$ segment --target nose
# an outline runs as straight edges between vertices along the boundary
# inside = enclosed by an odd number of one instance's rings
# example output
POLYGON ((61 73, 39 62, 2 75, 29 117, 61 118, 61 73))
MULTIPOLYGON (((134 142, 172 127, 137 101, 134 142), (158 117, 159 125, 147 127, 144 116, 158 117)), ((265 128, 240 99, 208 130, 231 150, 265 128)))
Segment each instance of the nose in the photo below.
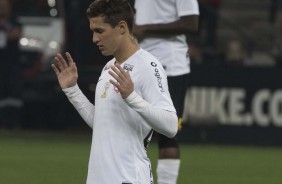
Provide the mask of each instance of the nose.
POLYGON ((93 33, 93 37, 92 40, 96 45, 99 41, 99 36, 98 38, 97 34, 93 33))

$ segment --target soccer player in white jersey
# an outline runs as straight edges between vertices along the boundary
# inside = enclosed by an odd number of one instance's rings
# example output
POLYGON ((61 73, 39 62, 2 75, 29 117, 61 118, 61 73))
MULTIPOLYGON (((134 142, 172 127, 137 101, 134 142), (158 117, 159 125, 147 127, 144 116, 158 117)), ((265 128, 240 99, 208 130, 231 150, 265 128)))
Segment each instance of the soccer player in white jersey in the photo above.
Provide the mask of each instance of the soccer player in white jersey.
MULTIPOLYGON (((181 128, 184 101, 187 85, 187 76, 190 71, 189 62, 189 57, 187 56, 188 48, 185 35, 189 33, 195 33, 198 31, 199 13, 199 9, 197 0, 135 0, 136 20, 136 26, 134 26, 133 33, 137 38, 140 44, 140 47, 154 55, 161 63, 165 69, 168 79, 168 83, 171 96, 179 118, 179 124, 181 128)), ((159 149, 159 157, 157 169, 158 184, 176 184, 180 165, 180 152, 178 143, 175 137, 171 139, 163 135, 158 135, 159 149)))
POLYGON ((134 21, 134 14, 131 7, 126 0, 97 0, 90 4, 87 10, 87 14, 90 24, 90 28, 93 32, 93 41, 99 48, 102 54, 106 56, 113 55, 113 59, 108 62, 103 69, 97 84, 95 95, 95 104, 90 103, 80 89, 77 83, 78 74, 76 65, 71 56, 70 53, 66 53, 66 60, 62 55, 58 53, 52 66, 62 89, 70 101, 85 121, 93 130, 92 143, 88 169, 87 184, 153 184, 150 162, 146 152, 146 147, 151 137, 153 130, 170 137, 174 137, 177 132, 177 115, 168 91, 167 77, 163 68, 157 59, 152 55, 138 46, 132 34, 132 29, 134 21))

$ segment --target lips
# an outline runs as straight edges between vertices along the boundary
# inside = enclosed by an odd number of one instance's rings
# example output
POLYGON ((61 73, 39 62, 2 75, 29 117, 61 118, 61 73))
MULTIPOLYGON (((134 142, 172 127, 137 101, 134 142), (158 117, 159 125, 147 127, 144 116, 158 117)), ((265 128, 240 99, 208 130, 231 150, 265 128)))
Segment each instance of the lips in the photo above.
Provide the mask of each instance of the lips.
POLYGON ((99 49, 99 50, 103 50, 104 47, 101 45, 97 45, 99 49))

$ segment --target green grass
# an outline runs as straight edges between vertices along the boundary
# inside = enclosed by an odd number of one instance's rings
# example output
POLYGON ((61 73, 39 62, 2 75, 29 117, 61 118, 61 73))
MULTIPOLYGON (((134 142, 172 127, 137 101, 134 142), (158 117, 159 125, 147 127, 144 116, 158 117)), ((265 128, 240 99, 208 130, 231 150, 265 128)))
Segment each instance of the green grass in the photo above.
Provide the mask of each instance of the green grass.
MULTIPOLYGON (((81 184, 85 183, 90 149, 91 137, 90 132, 85 134, 70 132, 66 133, 56 132, 14 131, 0 131, 0 184, 81 184)), ((282 147, 258 147, 236 146, 200 145, 189 145, 181 144, 181 154, 182 160, 180 173, 178 183, 181 184, 282 184, 282 147)), ((157 145, 153 143, 149 146, 148 153, 151 159, 154 172, 157 158, 157 145)))

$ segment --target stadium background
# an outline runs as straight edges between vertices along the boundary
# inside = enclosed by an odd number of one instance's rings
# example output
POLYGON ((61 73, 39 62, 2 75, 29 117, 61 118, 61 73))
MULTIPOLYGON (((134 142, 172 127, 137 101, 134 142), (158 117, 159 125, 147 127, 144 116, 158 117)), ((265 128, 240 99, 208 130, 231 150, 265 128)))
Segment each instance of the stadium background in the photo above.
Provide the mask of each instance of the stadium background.
MULTIPOLYGON (((182 165, 178 184, 202 184, 239 183, 243 184, 258 183, 281 184, 282 156, 282 49, 282 6, 279 0, 248 0, 242 1, 222 0, 213 5, 206 3, 201 4, 201 13, 209 15, 210 19, 201 16, 200 32, 196 35, 188 35, 192 71, 187 88, 184 117, 185 123, 179 137, 181 144, 182 165), (210 24, 216 33, 211 35, 212 30, 210 24)), ((47 183, 84 183, 86 175, 91 138, 91 132, 60 90, 54 75, 48 66, 52 61, 51 56, 44 60, 30 60, 28 65, 24 65, 23 71, 25 75, 23 93, 22 121, 15 127, 9 129, 0 122, 0 183, 18 184, 47 183)), ((100 70, 107 58, 103 57, 91 41, 91 35, 84 12, 90 1, 66 0, 56 1, 46 0, 48 6, 55 2, 59 5, 55 7, 63 24, 63 41, 59 51, 70 51, 78 63, 80 87, 93 102, 95 86, 100 70)), ((148 151, 154 168, 157 156, 156 144, 153 139, 148 151)), ((26 51, 23 47, 23 56, 45 55, 44 49, 30 50, 26 51)), ((31 2, 30 0, 20 2, 31 2)))

